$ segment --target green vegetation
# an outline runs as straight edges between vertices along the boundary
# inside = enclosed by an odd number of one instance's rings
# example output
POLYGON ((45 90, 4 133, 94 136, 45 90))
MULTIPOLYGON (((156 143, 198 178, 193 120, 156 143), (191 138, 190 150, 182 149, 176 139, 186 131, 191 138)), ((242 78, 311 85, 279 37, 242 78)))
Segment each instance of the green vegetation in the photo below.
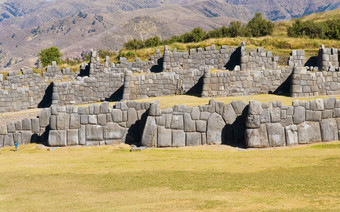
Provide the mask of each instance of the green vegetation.
POLYGON ((307 37, 311 38, 332 39, 340 40, 340 18, 338 19, 332 20, 328 20, 324 22, 316 22, 308 20, 309 21, 303 21, 299 19, 295 21, 292 26, 287 28, 287 32, 288 36, 293 37, 307 37))
POLYGON ((293 148, 241 151, 225 146, 213 146, 191 147, 172 149, 153 149, 136 152, 130 152, 127 146, 111 146, 72 148, 63 148, 48 152, 46 148, 38 148, 35 144, 24 146, 19 146, 19 152, 10 151, 11 148, 4 148, 0 157, 0 172, 1 176, 0 187, 0 211, 7 211, 190 211, 204 210, 211 211, 339 211, 340 183, 340 142, 326 144, 320 144, 293 148))
POLYGON ((43 66, 45 67, 51 64, 53 62, 51 61, 56 61, 58 65, 61 61, 60 57, 62 56, 62 55, 58 48, 56 46, 52 46, 52 47, 45 49, 41 50, 41 51, 38 55, 39 58, 43 66))
POLYGON ((184 33, 183 35, 177 36, 178 35, 173 36, 169 39, 162 41, 157 36, 148 39, 144 41, 135 39, 129 41, 124 44, 124 47, 128 50, 135 50, 144 48, 155 47, 161 45, 168 45, 176 42, 183 43, 200 42, 208 39, 215 38, 236 37, 240 36, 249 37, 258 37, 270 35, 273 33, 274 28, 274 24, 270 21, 263 18, 261 13, 256 13, 253 19, 245 26, 240 22, 231 22, 230 27, 223 27, 206 32, 200 28, 195 28, 190 32, 184 33))

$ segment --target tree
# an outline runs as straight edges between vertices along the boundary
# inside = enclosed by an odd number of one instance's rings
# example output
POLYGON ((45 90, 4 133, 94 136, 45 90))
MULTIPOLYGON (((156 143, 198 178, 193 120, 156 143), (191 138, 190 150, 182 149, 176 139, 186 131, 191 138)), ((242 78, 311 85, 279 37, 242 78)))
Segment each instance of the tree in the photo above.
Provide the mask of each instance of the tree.
POLYGON ((244 36, 245 34, 245 29, 241 22, 237 21, 238 22, 231 22, 228 30, 228 36, 233 37, 244 36))
POLYGON ((194 28, 191 33, 192 34, 193 42, 199 42, 203 40, 205 36, 206 32, 201 29, 202 28, 196 27, 198 28, 194 28))
POLYGON ((257 37, 263 36, 270 35, 273 33, 274 28, 274 24, 270 21, 263 18, 261 13, 256 13, 253 19, 251 19, 248 23, 246 28, 250 33, 252 36, 257 37))
POLYGON ((155 36, 155 37, 147 39, 144 43, 145 43, 145 47, 155 47, 161 45, 161 41, 159 37, 157 36, 155 36))
POLYGON ((52 46, 52 47, 45 49, 41 50, 41 51, 38 55, 39 58, 43 66, 45 67, 51 64, 53 62, 51 61, 56 61, 58 65, 58 62, 59 64, 61 60, 60 58, 62 55, 58 48, 56 46, 52 46))

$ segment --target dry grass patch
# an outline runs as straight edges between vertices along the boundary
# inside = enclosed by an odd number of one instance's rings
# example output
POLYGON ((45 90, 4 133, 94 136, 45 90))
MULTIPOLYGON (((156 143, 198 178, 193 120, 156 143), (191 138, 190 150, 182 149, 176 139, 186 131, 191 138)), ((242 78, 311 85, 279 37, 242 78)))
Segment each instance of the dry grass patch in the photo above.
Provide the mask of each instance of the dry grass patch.
MULTIPOLYGON (((261 94, 259 95, 242 96, 232 97, 212 97, 204 98, 193 96, 182 95, 174 96, 167 96, 150 98, 144 99, 136 100, 136 102, 148 102, 159 101, 160 105, 162 109, 175 106, 173 105, 180 105, 182 104, 188 106, 192 106, 205 105, 209 103, 210 99, 213 99, 218 102, 230 103, 232 101, 237 101, 239 100, 247 103, 252 100, 255 101, 265 102, 280 101, 284 105, 291 105, 293 101, 297 100, 304 101, 309 101, 314 100, 318 98, 324 98, 322 99, 330 98, 330 96, 307 97, 303 98, 296 98, 283 96, 279 96, 270 94, 261 94)), ((340 99, 340 96, 336 96, 337 99, 340 99)))
POLYGON ((0 186, 0 211, 7 211, 190 211, 198 210, 213 211, 271 211, 286 210, 301 211, 340 210, 340 151, 340 142, 328 144, 323 144, 294 148, 242 151, 233 148, 221 146, 211 146, 170 149, 152 149, 139 152, 129 152, 127 146, 112 146, 73 148, 62 148, 51 152, 34 144, 19 147, 19 152, 14 152, 9 148, 5 148, 0 155, 0 173, 1 177, 0 186))

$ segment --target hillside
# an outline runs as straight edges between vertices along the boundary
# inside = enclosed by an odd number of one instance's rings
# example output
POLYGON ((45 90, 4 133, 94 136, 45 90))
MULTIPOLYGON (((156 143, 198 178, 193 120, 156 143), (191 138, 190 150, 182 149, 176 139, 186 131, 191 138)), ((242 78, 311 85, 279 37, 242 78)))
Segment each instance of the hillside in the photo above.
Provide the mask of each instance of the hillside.
POLYGON ((196 26, 208 30, 227 25, 232 21, 239 20, 245 23, 257 12, 261 12, 267 17, 273 20, 285 19, 319 11, 334 9, 340 6, 337 2, 332 0, 322 1, 313 0, 299 4, 285 0, 277 0, 273 5, 271 1, 259 3, 255 0, 250 1, 214 0, 137 0, 119 1, 99 0, 95 1, 85 0, 75 2, 68 0, 29 0, 0 0, 0 70, 7 66, 15 70, 25 65, 33 66, 36 60, 36 55, 41 49, 56 45, 61 49, 65 57, 77 57, 90 49, 104 49, 117 50, 121 48, 123 43, 130 39, 135 38, 143 40, 156 35, 162 38, 168 38, 172 35, 181 34, 190 30, 196 26), (274 12, 283 10, 290 11, 288 15, 274 12), (302 11, 296 11, 298 7, 302 11))

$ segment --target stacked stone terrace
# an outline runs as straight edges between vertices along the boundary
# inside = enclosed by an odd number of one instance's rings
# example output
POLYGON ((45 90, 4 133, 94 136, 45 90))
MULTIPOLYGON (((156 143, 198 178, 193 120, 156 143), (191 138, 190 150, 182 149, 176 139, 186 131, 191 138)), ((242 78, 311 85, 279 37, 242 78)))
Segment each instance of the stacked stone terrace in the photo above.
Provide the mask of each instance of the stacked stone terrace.
POLYGON ((340 100, 336 100, 335 98, 330 98, 325 100, 319 99, 307 102, 303 101, 295 101, 292 106, 282 106, 281 102, 264 103, 256 102, 250 102, 248 115, 246 125, 246 143, 247 147, 258 148, 271 147, 288 146, 300 144, 308 144, 323 141, 335 141, 339 140, 340 120, 340 100))
POLYGON ((271 53, 260 48, 253 50, 247 50, 243 42, 239 48, 223 46, 219 50, 214 46, 182 52, 165 48, 164 56, 157 50, 155 55, 148 61, 144 62, 137 58, 134 62, 128 62, 123 57, 118 64, 110 63, 108 56, 103 64, 99 63, 96 52, 92 52, 91 63, 83 64, 80 72, 73 73, 68 69, 60 70, 54 62, 42 75, 33 73, 32 69, 23 69, 18 72, 11 72, 6 80, 0 80, 0 112, 17 111, 32 108, 53 106, 43 110, 37 118, 1 123, 0 132, 0 144, 12 145, 14 140, 19 140, 23 143, 42 142, 52 146, 83 145, 99 145, 124 142, 153 147, 175 147, 208 144, 226 144, 253 147, 267 147, 300 144, 318 141, 327 141, 338 138, 337 131, 340 105, 334 98, 312 102, 295 102, 293 106, 283 106, 278 102, 261 104, 254 102, 247 104, 240 102, 225 104, 212 101, 208 105, 196 107, 177 106, 162 110, 154 103, 119 102, 111 108, 107 101, 129 100, 167 95, 192 94, 205 97, 250 95, 270 93, 280 94, 287 93, 293 96, 340 95, 339 54, 337 49, 328 49, 322 46, 319 52, 318 63, 312 64, 312 68, 305 67, 304 50, 294 50, 288 62, 289 66, 283 67, 277 66, 278 58, 271 53), (95 104, 84 107, 72 106, 76 104, 84 104, 106 101, 101 105, 95 104))

